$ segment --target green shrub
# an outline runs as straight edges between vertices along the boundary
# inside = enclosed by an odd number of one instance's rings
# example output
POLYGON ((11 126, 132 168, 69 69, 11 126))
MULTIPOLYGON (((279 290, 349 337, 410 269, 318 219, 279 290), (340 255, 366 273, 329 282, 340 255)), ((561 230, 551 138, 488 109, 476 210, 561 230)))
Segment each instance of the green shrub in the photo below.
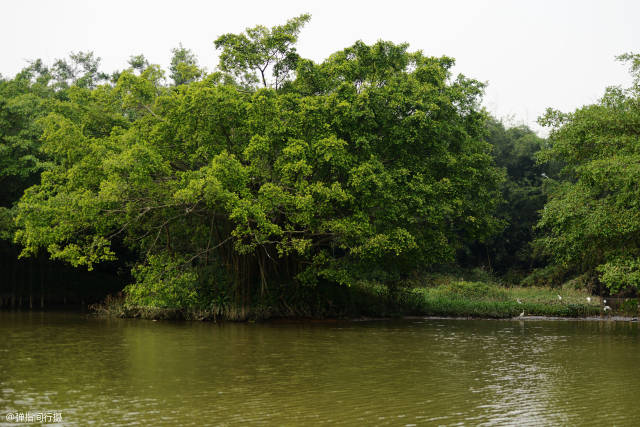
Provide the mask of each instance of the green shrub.
POLYGON ((545 267, 536 269, 524 279, 521 283, 522 286, 539 286, 558 287, 563 283, 566 275, 566 270, 562 267, 558 265, 552 265, 545 267))
POLYGON ((128 303, 134 306, 165 308, 189 308, 198 305, 197 276, 195 272, 184 269, 184 261, 163 254, 155 256, 150 256, 147 264, 139 265, 133 269, 132 273, 136 281, 125 288, 128 303))
POLYGON ((638 300, 636 299, 625 299, 621 305, 619 309, 620 311, 626 315, 637 316, 638 314, 638 300))

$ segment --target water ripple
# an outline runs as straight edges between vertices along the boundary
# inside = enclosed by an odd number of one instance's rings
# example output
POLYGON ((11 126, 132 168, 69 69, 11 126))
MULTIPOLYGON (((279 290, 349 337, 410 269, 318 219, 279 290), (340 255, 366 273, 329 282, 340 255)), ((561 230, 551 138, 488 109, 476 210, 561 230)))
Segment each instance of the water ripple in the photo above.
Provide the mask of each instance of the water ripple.
POLYGON ((35 317, 18 313, 0 313, 0 336, 7 337, 0 345, 0 409, 7 411, 62 411, 65 424, 133 425, 138 424, 169 425, 473 425, 490 426, 519 425, 634 425, 640 414, 636 401, 640 391, 640 345, 637 325, 617 323, 429 320, 406 322, 371 322, 315 324, 211 324, 97 320, 78 316, 49 314, 35 317))

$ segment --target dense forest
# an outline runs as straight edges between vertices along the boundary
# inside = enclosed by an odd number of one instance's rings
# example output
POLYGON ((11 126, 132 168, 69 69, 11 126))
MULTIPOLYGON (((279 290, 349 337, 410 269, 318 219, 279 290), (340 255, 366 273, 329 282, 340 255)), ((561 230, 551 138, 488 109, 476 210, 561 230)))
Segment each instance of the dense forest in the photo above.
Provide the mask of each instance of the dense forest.
POLYGON ((484 83, 452 72, 454 59, 410 51, 407 44, 357 42, 319 63, 300 57, 295 48, 299 32, 310 17, 304 14, 276 27, 255 26, 240 34, 223 34, 213 43, 220 52, 218 70, 207 72, 188 48, 175 47, 168 71, 149 63, 143 55, 131 56, 127 68, 110 74, 100 71, 100 60, 92 53, 78 52, 49 66, 36 59, 12 78, 0 77, 0 254, 2 274, 0 306, 41 305, 65 301, 94 302, 121 291, 130 306, 182 309, 235 309, 240 319, 256 308, 286 307, 292 315, 301 300, 323 307, 344 304, 342 290, 384 286, 390 294, 409 287, 428 286, 439 274, 494 281, 505 286, 571 286, 595 293, 634 293, 640 282, 640 55, 626 54, 618 58, 629 64, 634 81, 630 88, 610 87, 599 101, 570 113, 549 110, 539 121, 551 130, 545 139, 525 126, 507 127, 481 107, 484 83))

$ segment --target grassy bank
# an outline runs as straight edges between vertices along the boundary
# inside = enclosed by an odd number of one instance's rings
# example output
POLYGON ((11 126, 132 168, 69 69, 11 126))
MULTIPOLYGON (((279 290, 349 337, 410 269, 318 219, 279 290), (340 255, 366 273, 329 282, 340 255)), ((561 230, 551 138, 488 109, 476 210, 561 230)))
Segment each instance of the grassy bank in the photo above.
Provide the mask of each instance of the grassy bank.
POLYGON ((274 318, 330 318, 432 316, 483 318, 505 318, 518 317, 523 311, 525 316, 584 317, 611 314, 603 312, 602 298, 592 296, 581 290, 562 290, 538 287, 505 287, 491 283, 456 281, 432 286, 395 287, 374 283, 363 283, 354 287, 281 288, 245 307, 234 304, 226 299, 221 299, 207 307, 186 308, 144 307, 131 305, 123 298, 109 298, 102 304, 91 307, 98 314, 117 317, 154 319, 217 320, 264 320, 274 318))
POLYGON ((600 298, 591 296, 585 292, 576 290, 559 290, 548 288, 534 288, 518 287, 506 288, 484 283, 457 282, 452 284, 433 288, 414 288, 409 293, 414 301, 415 314, 424 315, 499 318, 517 317, 522 313, 529 316, 587 317, 601 314, 603 305, 600 298))

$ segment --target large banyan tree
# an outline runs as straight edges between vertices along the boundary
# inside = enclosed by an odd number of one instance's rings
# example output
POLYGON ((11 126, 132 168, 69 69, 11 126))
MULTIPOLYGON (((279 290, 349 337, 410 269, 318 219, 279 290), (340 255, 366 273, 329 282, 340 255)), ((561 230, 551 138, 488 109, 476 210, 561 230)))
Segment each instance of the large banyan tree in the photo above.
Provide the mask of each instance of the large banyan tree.
POLYGON ((463 76, 452 77, 453 59, 408 51, 408 45, 380 41, 370 46, 360 41, 318 64, 300 57, 294 47, 299 30, 309 17, 304 15, 275 28, 254 27, 241 34, 226 34, 215 41, 221 52, 219 71, 205 75, 190 54, 182 54, 189 61, 172 63, 175 84, 165 84, 163 70, 147 64, 121 72, 116 84, 70 88, 68 99, 58 103, 51 114, 43 120, 42 150, 53 160, 38 184, 28 189, 19 204, 17 241, 23 245, 25 256, 46 248, 51 257, 86 267, 117 257, 114 247, 127 247, 136 260, 132 268, 135 283, 128 287, 128 296, 138 303, 170 307, 196 305, 225 285, 240 303, 269 291, 270 284, 312 285, 321 281, 348 285, 364 279, 395 281, 414 271, 451 260, 460 245, 491 235, 499 226, 493 214, 503 173, 493 165, 488 145, 482 140, 487 115, 479 105, 483 84, 463 76))

